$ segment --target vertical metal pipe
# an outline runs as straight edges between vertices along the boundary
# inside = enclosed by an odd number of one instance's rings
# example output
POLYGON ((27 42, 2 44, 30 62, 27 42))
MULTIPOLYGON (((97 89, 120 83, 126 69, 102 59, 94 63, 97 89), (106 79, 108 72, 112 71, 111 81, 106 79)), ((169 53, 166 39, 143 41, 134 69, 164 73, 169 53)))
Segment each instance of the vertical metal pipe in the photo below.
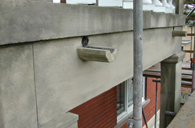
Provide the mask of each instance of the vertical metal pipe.
MULTIPOLYGON (((195 88, 195 66, 194 62, 195 56, 195 33, 194 36, 194 52, 192 62, 193 66, 192 64, 192 87, 191 92, 193 92, 195 88)), ((195 25, 194 27, 194 34, 195 32, 195 25)))
POLYGON ((158 82, 156 82, 156 97, 155 110, 155 128, 157 128, 157 113, 158 107, 157 109, 158 105, 158 82))
MULTIPOLYGON (((192 43, 193 45, 192 40, 192 35, 191 37, 190 51, 191 49, 192 51, 192 43)), ((192 31, 193 27, 191 25, 191 34, 192 34, 192 31)), ((192 53, 190 53, 190 60, 192 57, 192 53)))
POLYGON ((143 79, 142 72, 142 66, 143 48, 143 40, 142 42, 143 34, 143 0, 134 0, 133 3, 134 8, 133 11, 133 27, 134 31, 133 35, 134 39, 134 79, 133 90, 134 88, 133 95, 133 105, 134 103, 133 110, 134 128, 142 128, 142 91, 143 86, 142 85, 142 77, 143 79))
POLYGON ((96 6, 99 6, 99 0, 96 0, 96 6))
POLYGON ((148 91, 147 93, 148 89, 147 79, 148 80, 147 76, 146 75, 145 78, 145 97, 144 95, 145 99, 147 99, 147 95, 148 91))

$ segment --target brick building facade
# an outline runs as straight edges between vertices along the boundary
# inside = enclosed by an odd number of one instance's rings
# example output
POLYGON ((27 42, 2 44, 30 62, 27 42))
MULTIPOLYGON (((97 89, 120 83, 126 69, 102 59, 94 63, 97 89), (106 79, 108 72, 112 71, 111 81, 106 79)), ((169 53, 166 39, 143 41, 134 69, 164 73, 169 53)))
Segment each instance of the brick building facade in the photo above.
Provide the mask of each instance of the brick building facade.
MULTIPOLYGON (((112 128, 116 126, 117 124, 117 86, 116 86, 111 89, 88 101, 79 106, 78 106, 70 111, 71 112, 79 115, 78 126, 80 128, 112 128)), ((155 114, 155 110, 156 90, 156 83, 151 80, 156 79, 148 76, 146 81, 147 81, 145 89, 145 100, 150 99, 150 102, 144 107, 144 111, 146 116, 147 121, 149 121, 155 114)), ((158 111, 160 108, 160 82, 159 84, 158 93, 159 91, 158 100, 158 111)), ((122 126, 119 128, 127 128, 127 122, 124 122, 122 126)), ((145 124, 143 119, 143 121, 143 127, 145 124)))

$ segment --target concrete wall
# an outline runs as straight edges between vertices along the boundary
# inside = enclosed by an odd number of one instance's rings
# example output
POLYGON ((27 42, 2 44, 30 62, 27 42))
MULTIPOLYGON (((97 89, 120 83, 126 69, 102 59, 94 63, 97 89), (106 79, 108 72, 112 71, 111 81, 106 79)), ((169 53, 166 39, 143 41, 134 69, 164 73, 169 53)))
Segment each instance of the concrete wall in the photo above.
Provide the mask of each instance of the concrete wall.
MULTIPOLYGON (((133 76, 133 43, 132 32, 124 32, 122 33, 109 34, 103 35, 89 36, 90 45, 107 46, 112 47, 116 47, 119 49, 117 59, 112 63, 88 62, 80 60, 77 55, 76 48, 80 46, 81 38, 73 38, 60 40, 40 42, 33 45, 34 49, 35 78, 35 82, 37 93, 39 117, 40 124, 45 123, 63 112, 69 111, 71 109, 96 96, 118 84, 127 79, 133 76), (53 107, 56 110, 52 110, 53 107)), ((181 42, 181 38, 172 38, 171 32, 172 32, 173 28, 169 28, 164 29, 144 30, 144 70, 155 64, 163 60, 176 52, 180 51, 181 42)))
POLYGON ((168 126, 168 124, 172 121, 173 117, 169 116, 165 116, 165 112, 167 111, 176 112, 176 113, 179 111, 180 107, 181 89, 181 73, 182 59, 183 59, 185 54, 184 52, 180 52, 161 62, 161 95, 160 118, 160 127, 164 128, 168 126))
MULTIPOLYGON (((22 1, 9 3, 0 1, 0 6, 0 46, 0 93, 0 127, 4 128, 8 128, 12 127, 17 128, 27 128, 45 127, 49 126, 57 128, 60 123, 62 127, 67 126, 63 120, 67 120, 66 112, 77 106, 102 93, 133 76, 133 38, 132 25, 133 21, 132 16, 132 10, 125 10, 121 9, 93 7, 73 5, 58 4, 30 1, 26 2, 22 1), (112 63, 89 62, 80 60, 77 55, 76 48, 81 45, 81 36, 88 35, 90 45, 114 47, 118 48, 118 52, 117 59, 112 63)), ((144 50, 143 63, 144 61, 143 69, 146 69, 181 50, 181 38, 172 36, 173 27, 176 26, 174 30, 181 30, 184 23, 184 17, 178 15, 148 12, 144 12, 144 41, 143 46, 144 50)), ((75 122, 77 117, 73 116, 75 122)))
POLYGON ((176 8, 175 7, 176 14, 183 15, 183 10, 184 8, 183 4, 184 6, 184 1, 186 0, 173 0, 173 4, 176 8))
MULTIPOLYGON (((133 76, 133 43, 132 32, 125 32, 121 33, 109 34, 103 35, 89 36, 90 45, 95 45, 115 47, 119 49, 116 61, 112 63, 88 62, 80 60, 77 55, 76 48, 81 45, 81 37, 73 38, 32 43, 31 49, 24 48, 31 56, 31 61, 29 61, 30 57, 21 56, 26 60, 17 63, 23 68, 20 71, 18 66, 8 66, 13 63, 10 61, 7 62, 2 60, 14 58, 13 62, 16 63, 14 59, 18 60, 18 55, 13 53, 9 56, 5 56, 1 54, 1 64, 5 64, 7 68, 1 66, 1 71, 11 73, 7 75, 2 75, 1 80, 1 88, 9 89, 6 85, 7 83, 2 80, 9 80, 12 73, 10 67, 19 72, 25 72, 29 70, 29 68, 25 69, 20 63, 28 62, 26 63, 34 64, 34 70, 26 74, 22 74, 21 78, 17 79, 18 75, 14 76, 14 85, 21 81, 25 80, 30 75, 32 80, 27 85, 32 88, 30 91, 26 90, 28 95, 32 95, 31 98, 35 98, 35 92, 33 88, 36 88, 37 107, 38 121, 39 125, 42 125, 65 114, 71 109, 104 92, 121 82, 133 76)), ((167 28, 163 29, 149 29, 144 31, 144 70, 180 50, 180 46, 181 38, 175 37, 173 39, 171 33, 174 28, 167 28)), ((36 116, 35 106, 36 104, 26 99, 25 103, 28 105, 33 105, 34 109, 27 107, 26 112, 20 107, 21 103, 19 102, 14 106, 21 108, 17 111, 23 111, 28 114, 29 109, 33 109, 36 116)), ((1 97, 1 102, 5 104, 12 102, 12 98, 7 98, 5 93, 5 97, 1 97)), ((4 53, 9 53, 8 49, 1 48, 1 52, 4 53)), ((20 90, 18 87, 18 94, 22 95, 23 89, 22 85, 20 90)), ((9 92, 14 96, 14 93, 9 92)), ((20 49, 18 52, 22 52, 20 49)))
MULTIPOLYGON (((34 41, 47 40, 64 38, 75 37, 86 35, 95 35, 97 34, 130 31, 133 30, 133 10, 124 9, 88 6, 82 5, 76 5, 56 4, 48 2, 43 2, 31 1, 27 2, 23 1, 18 2, 18 1, 6 2, 0 1, 0 26, 4 26, 0 31, 0 45, 15 43, 33 42, 34 41)), ((155 13, 147 10, 144 14, 144 29, 163 27, 167 27, 182 26, 185 21, 184 16, 179 15, 159 13, 155 13)))
POLYGON ((36 128, 37 126, 37 119, 35 91, 34 80, 33 56, 32 44, 25 44, 27 45, 10 46, 6 46, 0 47, 0 72, 1 70, 0 77, 0 127, 3 128, 36 128))

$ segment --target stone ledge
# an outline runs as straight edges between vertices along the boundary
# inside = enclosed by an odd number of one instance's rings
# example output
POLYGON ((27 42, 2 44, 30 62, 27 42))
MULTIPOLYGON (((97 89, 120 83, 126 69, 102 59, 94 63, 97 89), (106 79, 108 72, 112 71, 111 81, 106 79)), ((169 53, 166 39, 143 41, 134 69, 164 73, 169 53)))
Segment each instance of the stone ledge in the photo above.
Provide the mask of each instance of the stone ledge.
POLYGON ((105 47, 95 46, 97 47, 91 46, 87 46, 89 47, 78 47, 77 50, 78 55, 80 59, 87 61, 93 61, 104 62, 108 62, 108 63, 112 62, 116 59, 117 53, 117 49, 115 48, 105 47))
POLYGON ((191 128, 195 126, 195 108, 194 110, 195 102, 195 90, 191 95, 188 100, 180 110, 173 120, 169 125, 168 128, 191 128))
MULTIPOLYGON (((22 43, 27 42, 31 42, 45 40, 65 38, 82 36, 87 35, 92 35, 110 33, 128 31, 133 31, 133 10, 116 8, 77 5, 55 4, 47 2, 29 1, 11 1, 11 5, 9 1, 0 1, 0 27, 1 25, 0 34, 0 45, 22 43)), ((182 26, 185 24, 185 17, 180 15, 169 14, 161 13, 157 13, 149 11, 144 11, 144 29, 157 28, 167 27, 182 26)))
POLYGON ((185 52, 181 51, 182 52, 179 52, 168 58, 162 61, 162 63, 176 63, 181 61, 185 56, 185 52))
POLYGON ((52 120, 47 123, 40 126, 39 128, 68 128, 70 126, 77 126, 78 116, 78 115, 71 113, 67 113, 63 115, 52 120))

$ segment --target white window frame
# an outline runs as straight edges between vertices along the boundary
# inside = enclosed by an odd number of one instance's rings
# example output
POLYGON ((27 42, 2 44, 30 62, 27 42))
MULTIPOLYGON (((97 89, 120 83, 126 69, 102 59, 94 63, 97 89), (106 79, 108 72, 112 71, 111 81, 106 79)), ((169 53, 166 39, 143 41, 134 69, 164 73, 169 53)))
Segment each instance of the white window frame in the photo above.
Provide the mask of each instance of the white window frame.
MULTIPOLYGON (((123 109, 125 109, 122 113, 117 116, 117 123, 120 122, 120 121, 131 113, 133 112, 133 105, 132 105, 128 107, 128 89, 129 85, 128 87, 129 83, 129 81, 132 79, 129 79, 125 81, 125 93, 124 91, 125 95, 125 101, 124 105, 125 103, 125 108, 123 109)), ((143 90, 142 103, 145 101, 145 77, 143 77, 143 90)))

